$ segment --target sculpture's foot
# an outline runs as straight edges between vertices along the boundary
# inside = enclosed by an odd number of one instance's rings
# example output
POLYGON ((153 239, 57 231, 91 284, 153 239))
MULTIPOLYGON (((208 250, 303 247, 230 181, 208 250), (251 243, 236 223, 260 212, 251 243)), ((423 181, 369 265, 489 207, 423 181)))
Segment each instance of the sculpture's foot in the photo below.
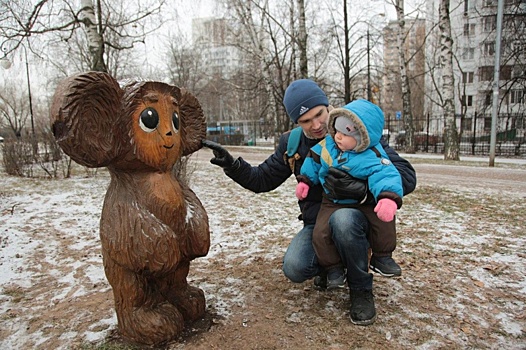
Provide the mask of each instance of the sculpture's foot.
POLYGON ((157 345, 174 339, 180 335, 184 327, 184 318, 180 311, 172 304, 166 302, 157 305, 153 308, 144 306, 139 308, 134 308, 131 310, 121 310, 117 312, 123 316, 119 318, 119 331, 125 337, 139 343, 151 345, 157 345))
POLYGON ((187 285, 186 284, 186 288, 179 290, 174 291, 175 297, 172 301, 177 307, 183 316, 186 321, 194 321, 204 316, 205 313, 206 303, 203 291, 199 288, 187 285))

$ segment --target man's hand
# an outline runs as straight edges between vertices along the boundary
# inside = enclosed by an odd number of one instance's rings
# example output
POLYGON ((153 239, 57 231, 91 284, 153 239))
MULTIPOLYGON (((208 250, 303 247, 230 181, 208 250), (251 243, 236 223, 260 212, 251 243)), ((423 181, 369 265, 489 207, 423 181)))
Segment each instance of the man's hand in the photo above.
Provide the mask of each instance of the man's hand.
POLYGON ((219 166, 225 169, 227 168, 231 168, 236 162, 230 153, 224 148, 219 144, 209 140, 202 140, 202 145, 209 148, 213 151, 214 157, 210 161, 211 163, 219 166))
POLYGON ((361 202, 366 199, 367 191, 367 183, 363 180, 357 179, 346 172, 330 166, 325 180, 324 187, 328 193, 328 198, 332 200, 339 199, 353 199, 361 202))
POLYGON ((385 222, 389 222, 393 220, 397 210, 397 206, 396 202, 388 198, 384 198, 379 200, 375 208, 374 207, 374 212, 377 213, 378 218, 383 221, 385 222))

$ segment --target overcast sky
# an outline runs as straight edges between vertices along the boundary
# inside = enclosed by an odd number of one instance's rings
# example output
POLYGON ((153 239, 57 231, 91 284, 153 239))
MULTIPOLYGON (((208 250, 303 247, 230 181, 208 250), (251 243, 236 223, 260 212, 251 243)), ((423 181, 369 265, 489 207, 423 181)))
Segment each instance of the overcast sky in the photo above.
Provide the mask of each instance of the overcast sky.
MULTIPOLYGON (((168 4, 169 8, 165 9, 164 13, 177 13, 177 19, 165 23, 166 28, 147 37, 145 41, 145 45, 139 45, 134 49, 140 52, 144 50, 143 56, 147 58, 145 63, 150 64, 153 70, 163 69, 165 65, 163 61, 165 56, 166 48, 166 44, 171 34, 178 33, 184 33, 188 40, 191 40, 191 27, 192 19, 206 17, 221 16, 221 13, 215 0, 178 0, 168 4)), ((19 84, 27 85, 26 68, 22 53, 12 60, 12 67, 8 70, 0 69, 0 80, 12 80, 19 84)), ((30 62, 29 66, 31 78, 32 88, 36 94, 43 89, 49 89, 47 75, 41 70, 46 68, 41 61, 34 65, 30 62), (38 70, 39 74, 35 74, 34 70, 38 70)), ((394 7, 380 0, 357 0, 364 2, 364 6, 371 6, 373 4, 378 11, 377 13, 386 13, 386 21, 391 20, 395 18, 394 7)), ((406 10, 410 12, 411 8, 410 2, 406 1, 406 10)), ((354 2, 354 7, 358 4, 354 2)), ((150 78, 146 76, 142 78, 150 78)))

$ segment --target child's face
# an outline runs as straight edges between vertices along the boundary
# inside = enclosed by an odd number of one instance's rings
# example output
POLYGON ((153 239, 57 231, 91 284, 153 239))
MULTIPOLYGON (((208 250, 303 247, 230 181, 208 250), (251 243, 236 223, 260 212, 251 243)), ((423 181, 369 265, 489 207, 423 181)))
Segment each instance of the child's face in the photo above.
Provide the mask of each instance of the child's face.
POLYGON ((338 147, 341 151, 347 151, 352 150, 357 146, 357 142, 355 138, 351 136, 346 135, 338 131, 336 131, 334 139, 338 147))

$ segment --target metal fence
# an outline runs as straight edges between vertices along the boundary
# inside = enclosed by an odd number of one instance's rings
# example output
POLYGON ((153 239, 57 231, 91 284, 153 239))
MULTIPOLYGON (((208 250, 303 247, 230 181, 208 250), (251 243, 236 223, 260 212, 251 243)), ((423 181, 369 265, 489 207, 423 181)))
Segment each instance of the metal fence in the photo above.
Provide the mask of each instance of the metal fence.
MULTIPOLYGON (((500 114, 497 119, 497 133, 495 153, 497 156, 516 157, 526 158, 526 118, 524 114, 500 114)), ((468 117, 457 116, 457 129, 460 135, 460 154, 488 156, 490 151, 491 117, 487 115, 475 115, 468 117)), ((414 119, 416 148, 417 152, 436 153, 443 153, 444 148, 443 137, 443 129, 444 121, 440 118, 432 118, 428 116, 420 119, 414 119)), ((387 135, 390 145, 400 152, 404 150, 406 142, 403 120, 393 120, 388 116, 386 121, 387 135)))

